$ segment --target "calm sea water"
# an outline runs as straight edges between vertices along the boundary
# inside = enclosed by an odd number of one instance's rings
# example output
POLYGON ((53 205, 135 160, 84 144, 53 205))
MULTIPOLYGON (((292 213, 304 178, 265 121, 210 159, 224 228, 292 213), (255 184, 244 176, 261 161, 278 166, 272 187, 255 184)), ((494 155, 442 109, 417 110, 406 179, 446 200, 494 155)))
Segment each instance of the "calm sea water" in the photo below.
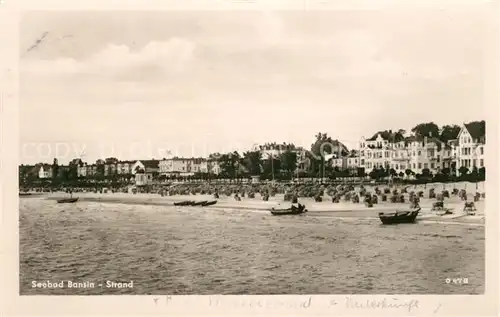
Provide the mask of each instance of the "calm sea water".
POLYGON ((53 201, 31 198, 20 200, 20 294, 27 294, 303 294, 383 294, 478 294, 484 292, 485 231, 483 226, 420 223, 405 225, 382 226, 378 219, 336 218, 324 213, 317 215, 273 217, 262 211, 207 209, 180 207, 148 206, 81 202, 74 204, 58 204, 53 201), (77 282, 91 281, 97 285, 109 281, 126 282, 133 281, 133 289, 109 289, 102 287, 75 289, 32 289, 32 281, 47 281, 56 282, 61 280, 77 282), (459 285, 445 282, 447 278, 468 278, 468 284, 459 285))

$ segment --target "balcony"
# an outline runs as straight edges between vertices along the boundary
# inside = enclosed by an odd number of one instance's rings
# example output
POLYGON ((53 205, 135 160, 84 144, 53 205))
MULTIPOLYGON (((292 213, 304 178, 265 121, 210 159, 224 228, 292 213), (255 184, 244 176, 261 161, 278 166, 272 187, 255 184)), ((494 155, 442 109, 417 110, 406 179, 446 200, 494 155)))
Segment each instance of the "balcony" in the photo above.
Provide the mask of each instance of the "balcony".
POLYGON ((409 161, 410 159, 410 157, 393 157, 392 159, 395 161, 409 161))

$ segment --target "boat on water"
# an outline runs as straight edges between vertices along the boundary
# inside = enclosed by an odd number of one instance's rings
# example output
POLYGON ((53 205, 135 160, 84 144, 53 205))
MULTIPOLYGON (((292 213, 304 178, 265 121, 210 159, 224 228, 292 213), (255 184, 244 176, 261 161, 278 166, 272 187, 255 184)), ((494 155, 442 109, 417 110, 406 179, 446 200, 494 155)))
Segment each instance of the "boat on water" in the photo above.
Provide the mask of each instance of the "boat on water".
POLYGON ((31 196, 32 194, 33 193, 25 192, 19 192, 19 196, 31 196))
POLYGON ((73 203, 77 202, 79 198, 77 197, 75 198, 67 198, 59 199, 58 198, 57 203, 73 203))
POLYGON ((270 209, 271 214, 276 216, 281 215, 296 215, 301 214, 307 212, 307 209, 305 209, 305 205, 298 204, 296 207, 293 203, 291 206, 286 208, 282 208, 278 207, 279 208, 274 207, 270 209))
POLYGON ((409 223, 413 223, 415 222, 419 212, 421 208, 419 206, 418 208, 404 211, 399 210, 395 212, 389 213, 380 212, 378 215, 383 224, 392 224, 409 223))
POLYGON ((215 200, 211 201, 209 201, 203 202, 204 203, 200 206, 209 206, 214 205, 218 202, 215 200))

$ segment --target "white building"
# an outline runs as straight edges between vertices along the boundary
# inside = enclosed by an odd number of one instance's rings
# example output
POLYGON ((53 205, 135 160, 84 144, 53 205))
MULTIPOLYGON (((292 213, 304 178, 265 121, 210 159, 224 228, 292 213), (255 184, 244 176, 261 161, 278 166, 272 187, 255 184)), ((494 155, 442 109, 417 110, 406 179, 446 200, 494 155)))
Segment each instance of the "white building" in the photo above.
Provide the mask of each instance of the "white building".
POLYGON ((132 174, 132 167, 135 163, 135 161, 120 161, 116 163, 116 173, 119 174, 132 174))
POLYGON ((369 139, 362 138, 360 142, 360 157, 359 161, 360 167, 364 167, 368 174, 372 169, 382 167, 386 169, 394 169, 398 175, 401 173, 405 174, 407 169, 411 170, 414 174, 421 174, 427 168, 430 173, 434 174, 451 165, 453 150, 451 146, 442 142, 436 138, 429 138, 412 136, 393 142, 387 137, 383 137, 382 133, 378 133, 373 137, 369 139))
POLYGON ((150 173, 136 173, 135 176, 135 182, 136 186, 143 186, 147 185, 152 184, 153 180, 152 174, 150 173))
POLYGON ((145 173, 156 173, 160 172, 159 163, 161 162, 158 160, 153 160, 145 160, 137 161, 130 167, 131 171, 131 173, 135 175, 138 171, 141 171, 145 173))
POLYGON ((159 162, 159 173, 162 175, 171 175, 188 176, 193 175, 196 173, 201 173, 220 174, 220 167, 217 161, 212 159, 198 158, 186 158, 174 157, 172 158, 164 159, 159 162))
POLYGON ((479 169, 485 166, 485 121, 473 122, 467 124, 463 124, 462 128, 457 138, 458 140, 458 145, 456 151, 455 161, 457 174, 458 176, 460 167, 465 167, 470 171, 475 167, 479 169))
POLYGON ((81 163, 83 164, 79 164, 77 168, 77 176, 80 177, 87 177, 87 173, 88 169, 87 163, 81 163))
POLYGON ((44 164, 42 165, 41 165, 38 173, 38 177, 41 179, 52 178, 52 166, 51 166, 48 164, 44 164))

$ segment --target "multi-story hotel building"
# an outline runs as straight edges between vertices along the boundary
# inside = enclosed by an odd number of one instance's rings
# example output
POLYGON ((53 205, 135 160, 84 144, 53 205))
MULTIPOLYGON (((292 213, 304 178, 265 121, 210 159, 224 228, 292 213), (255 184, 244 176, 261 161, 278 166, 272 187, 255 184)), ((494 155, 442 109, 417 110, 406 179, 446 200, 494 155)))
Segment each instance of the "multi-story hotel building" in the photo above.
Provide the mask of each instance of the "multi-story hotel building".
POLYGON ((458 143, 456 149, 456 154, 454 157, 454 161, 456 165, 457 175, 459 172, 460 167, 464 166, 470 171, 475 167, 479 169, 485 166, 485 121, 473 122, 463 125, 457 139, 458 143))
POLYGON ((207 173, 216 175, 220 173, 220 167, 216 159, 194 158, 188 158, 174 157, 172 158, 164 159, 159 162, 159 170, 160 174, 165 175, 174 175, 186 176, 193 175, 196 173, 207 173))
POLYGON ((132 168, 136 161, 120 161, 116 163, 116 173, 119 174, 132 174, 132 168))
POLYGON ((360 142, 360 166, 365 168, 368 173, 375 168, 383 167, 387 169, 394 169, 398 174, 403 173, 408 169, 417 174, 421 174, 424 169, 428 169, 432 174, 439 172, 444 168, 451 167, 452 157, 452 147, 436 138, 431 138, 414 136, 402 138, 394 142, 381 133, 377 133, 374 137, 367 139, 362 138, 360 142))

